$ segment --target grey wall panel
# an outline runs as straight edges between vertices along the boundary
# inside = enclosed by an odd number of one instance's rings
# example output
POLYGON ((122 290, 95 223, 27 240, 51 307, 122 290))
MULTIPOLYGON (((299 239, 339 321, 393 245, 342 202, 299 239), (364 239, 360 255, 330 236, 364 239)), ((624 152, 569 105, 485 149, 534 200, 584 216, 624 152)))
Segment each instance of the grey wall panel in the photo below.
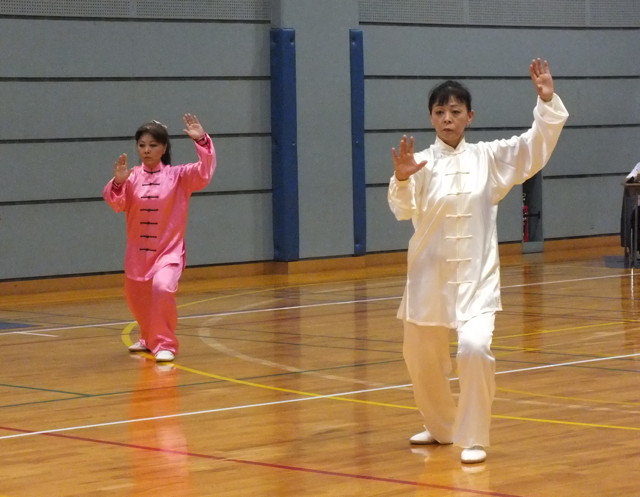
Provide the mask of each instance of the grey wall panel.
POLYGON ((8 19, 0 19, 0 29, 3 39, 11 40, 11 50, 3 50, 3 62, 0 67, 0 77, 71 77, 114 78, 179 76, 183 77, 214 76, 265 76, 269 74, 269 24, 263 24, 163 22, 126 22, 95 20, 64 20, 8 19), (229 56, 230 46, 234 56, 229 56))
MULTIPOLYGON (((556 90, 570 113, 568 124, 572 126, 603 125, 637 125, 640 120, 640 79, 606 80, 560 80, 556 82, 556 90)), ((366 129, 412 129, 431 128, 427 105, 427 96, 432 87, 442 81, 414 80, 385 80, 373 79, 366 82, 366 129)), ((529 80, 498 80, 461 80, 469 89, 472 95, 475 114, 472 127, 529 127, 533 120, 533 109, 536 103, 535 91, 529 80)))
POLYGON ((204 265, 273 260, 273 251, 271 194, 259 194, 204 196, 192 197, 186 239, 188 265, 204 265))
MULTIPOLYGON (((636 126, 624 127, 593 127, 575 128, 571 126, 572 116, 564 129, 548 164, 543 170, 543 176, 625 174, 640 160, 640 143, 637 139, 639 131, 636 126)), ((476 130, 472 128, 466 132, 468 142, 487 141, 502 138, 508 138, 525 130, 476 130)))
MULTIPOLYGON (((430 89, 442 81, 414 80, 375 80, 367 80, 366 89, 366 129, 418 129, 431 128, 427 102, 430 89)), ((473 125, 477 127, 509 127, 513 126, 528 127, 533 120, 532 111, 536 102, 534 89, 529 81, 512 80, 488 81, 462 81, 469 89, 472 95, 475 114, 473 125)))
MULTIPOLYGON (((139 164, 133 138, 124 141, 29 143, 12 143, 0 144, 0 171, 5 178, 5 188, 0 189, 0 202, 7 202, 100 197, 104 186, 113 175, 113 164, 121 153, 128 153, 130 166, 139 164)), ((225 137, 217 138, 214 134, 213 138, 217 154, 217 169, 212 181, 205 191, 267 190, 271 188, 270 153, 270 137, 225 137)), ((172 139, 172 154, 174 164, 197 161, 197 157, 191 139, 172 139)))
POLYGON ((113 164, 121 152, 135 153, 128 142, 98 142, 16 143, 0 143, 0 171, 6 178, 7 188, 0 189, 0 202, 33 201, 100 197, 104 186, 113 174, 113 164))
POLYGON ((422 25, 454 24, 496 26, 529 26, 545 27, 550 26, 566 28, 596 26, 637 26, 640 21, 640 5, 634 0, 609 0, 605 1, 583 0, 537 0, 533 2, 521 0, 360 0, 360 18, 362 22, 422 25))
MULTIPOLYGON (((253 137, 217 137, 213 134, 213 139, 216 150, 217 166, 213 180, 204 191, 214 191, 219 192, 230 191, 271 190, 271 140, 269 136, 253 137)), ((174 147, 177 152, 173 155, 177 158, 185 158, 191 161, 195 160, 193 146, 188 139, 179 142, 179 146, 174 147)))
POLYGON ((630 79, 622 79, 613 78, 609 79, 579 80, 560 81, 555 87, 565 103, 570 114, 568 125, 573 126, 583 126, 606 125, 615 126, 628 125, 632 126, 640 124, 640 78, 630 79))
POLYGON ((522 185, 516 185, 504 199, 500 203, 498 207, 497 228, 499 242, 518 242, 522 241, 523 232, 522 203, 522 185))
POLYGON ((411 221, 398 221, 390 210, 387 199, 387 187, 369 187, 366 194, 367 210, 367 252, 375 252, 397 250, 406 250, 410 239, 414 231, 411 221))
POLYGON ((562 134, 552 158, 552 164, 542 172, 545 176, 554 175, 614 174, 618 173, 626 175, 640 160, 640 129, 636 127, 621 128, 617 127, 607 128, 573 128, 565 129, 562 134))
MULTIPOLYGON (((6 279, 122 271, 125 245, 125 217, 123 213, 114 213, 104 201, 89 202, 53 203, 47 204, 0 206, 0 280, 6 279)), ((269 260, 273 258, 271 227, 271 194, 266 194, 241 195, 197 196, 192 198, 186 239, 188 265, 198 265, 269 260)))
POLYGON ((621 177, 588 177, 586 178, 568 178, 544 179, 543 202, 543 222, 545 239, 590 236, 615 233, 619 233, 620 227, 620 217, 623 189, 621 177))
POLYGON ((635 60, 640 50, 640 40, 635 30, 605 30, 599 31, 577 30, 511 29, 492 29, 468 27, 401 26, 364 26, 365 58, 365 68, 367 75, 414 75, 441 77, 466 75, 519 77, 526 74, 528 62, 535 57, 547 58, 554 72, 562 76, 638 76, 638 64, 629 64, 629 60, 635 60))
POLYGON ((124 228, 124 217, 116 221, 109 213, 113 212, 103 201, 0 206, 0 279, 7 279, 103 272, 122 268, 122 257, 125 245, 124 228))
POLYGON ((56 16, 106 18, 134 18, 189 19, 195 21, 200 21, 204 19, 219 19, 249 21, 269 20, 269 0, 182 0, 178 2, 171 0, 59 0, 55 1, 45 0, 3 0, 0 4, 0 15, 56 16))
POLYGON ((222 133, 255 133, 268 132, 270 128, 269 82, 247 80, 217 81, 109 81, 93 82, 81 81, 59 82, 26 82, 6 81, 0 82, 0 99, 3 103, 3 118, 0 122, 0 135, 4 140, 82 138, 130 136, 141 123, 153 119, 159 120, 168 126, 170 134, 181 134, 183 129, 182 116, 185 112, 195 113, 209 129, 222 133))

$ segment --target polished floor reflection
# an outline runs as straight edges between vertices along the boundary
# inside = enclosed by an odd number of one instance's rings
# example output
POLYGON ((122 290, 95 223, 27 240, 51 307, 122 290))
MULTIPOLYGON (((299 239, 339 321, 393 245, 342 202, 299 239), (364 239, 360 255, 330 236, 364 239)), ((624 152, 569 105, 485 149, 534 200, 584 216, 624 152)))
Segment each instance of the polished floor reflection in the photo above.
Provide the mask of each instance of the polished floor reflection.
POLYGON ((401 354, 402 325, 395 317, 404 281, 403 268, 394 266, 329 273, 212 280, 183 285, 179 298, 181 353, 173 364, 159 365, 144 354, 128 354, 126 347, 138 333, 122 298, 101 294, 0 300, 0 345, 2 353, 2 382, 0 386, 0 497, 281 496, 463 496, 552 497, 595 496, 639 497, 640 485, 635 475, 640 465, 640 275, 622 267, 617 258, 598 255, 573 257, 554 259, 537 256, 504 259, 502 274, 504 312, 499 314, 494 345, 498 371, 490 453, 485 464, 462 466, 457 447, 410 447, 406 439, 421 428, 401 354))

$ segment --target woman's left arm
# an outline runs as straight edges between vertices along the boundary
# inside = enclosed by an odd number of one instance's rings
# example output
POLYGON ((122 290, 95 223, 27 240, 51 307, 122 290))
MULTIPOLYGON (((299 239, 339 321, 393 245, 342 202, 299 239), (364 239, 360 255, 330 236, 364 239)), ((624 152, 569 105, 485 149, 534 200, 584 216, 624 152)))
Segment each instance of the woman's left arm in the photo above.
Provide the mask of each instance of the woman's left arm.
POLYGON ((197 117, 191 114, 186 114, 182 117, 185 124, 184 132, 192 139, 196 145, 196 151, 199 157, 199 162, 181 166, 180 174, 182 179, 191 191, 196 191, 205 188, 209 183, 215 171, 216 165, 216 155, 214 146, 210 137, 205 131, 197 117))
POLYGON ((496 203, 504 197, 514 185, 522 183, 542 169, 548 162, 559 138, 560 134, 569 115, 560 97, 554 93, 553 79, 547 62, 540 59, 534 59, 529 66, 530 76, 539 97, 534 112, 534 121, 532 127, 522 135, 513 137, 507 140, 498 140, 487 144, 490 150, 493 165, 490 169, 494 191, 493 198, 496 203))

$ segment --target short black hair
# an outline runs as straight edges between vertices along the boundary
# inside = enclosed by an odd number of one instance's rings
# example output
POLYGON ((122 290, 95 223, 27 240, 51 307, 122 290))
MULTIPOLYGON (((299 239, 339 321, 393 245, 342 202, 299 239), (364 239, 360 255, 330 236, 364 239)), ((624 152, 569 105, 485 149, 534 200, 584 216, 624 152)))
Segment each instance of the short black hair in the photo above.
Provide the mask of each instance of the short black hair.
POLYGON ((454 80, 448 80, 434 87, 429 93, 428 106, 430 115, 434 106, 446 105, 452 97, 456 100, 461 102, 466 105, 468 111, 472 111, 472 99, 471 94, 467 88, 459 82, 454 80))

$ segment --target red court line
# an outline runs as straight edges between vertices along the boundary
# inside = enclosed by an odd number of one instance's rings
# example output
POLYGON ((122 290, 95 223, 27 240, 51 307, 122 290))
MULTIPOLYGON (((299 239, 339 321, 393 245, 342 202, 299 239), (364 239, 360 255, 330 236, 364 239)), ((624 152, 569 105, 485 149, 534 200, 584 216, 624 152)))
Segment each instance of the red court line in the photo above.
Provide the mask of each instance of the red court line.
MULTIPOLYGON (((399 479, 339 472, 273 463, 232 458, 207 454, 203 454, 134 444, 54 433, 41 433, 40 436, 46 436, 114 446, 170 454, 220 461, 278 469, 345 478, 364 480, 375 482, 388 483, 418 487, 422 487, 459 492, 474 495, 482 495, 494 497, 524 497, 516 495, 490 491, 478 490, 399 479)), ((24 433, 34 433, 34 431, 0 426, 0 430, 24 433)))

